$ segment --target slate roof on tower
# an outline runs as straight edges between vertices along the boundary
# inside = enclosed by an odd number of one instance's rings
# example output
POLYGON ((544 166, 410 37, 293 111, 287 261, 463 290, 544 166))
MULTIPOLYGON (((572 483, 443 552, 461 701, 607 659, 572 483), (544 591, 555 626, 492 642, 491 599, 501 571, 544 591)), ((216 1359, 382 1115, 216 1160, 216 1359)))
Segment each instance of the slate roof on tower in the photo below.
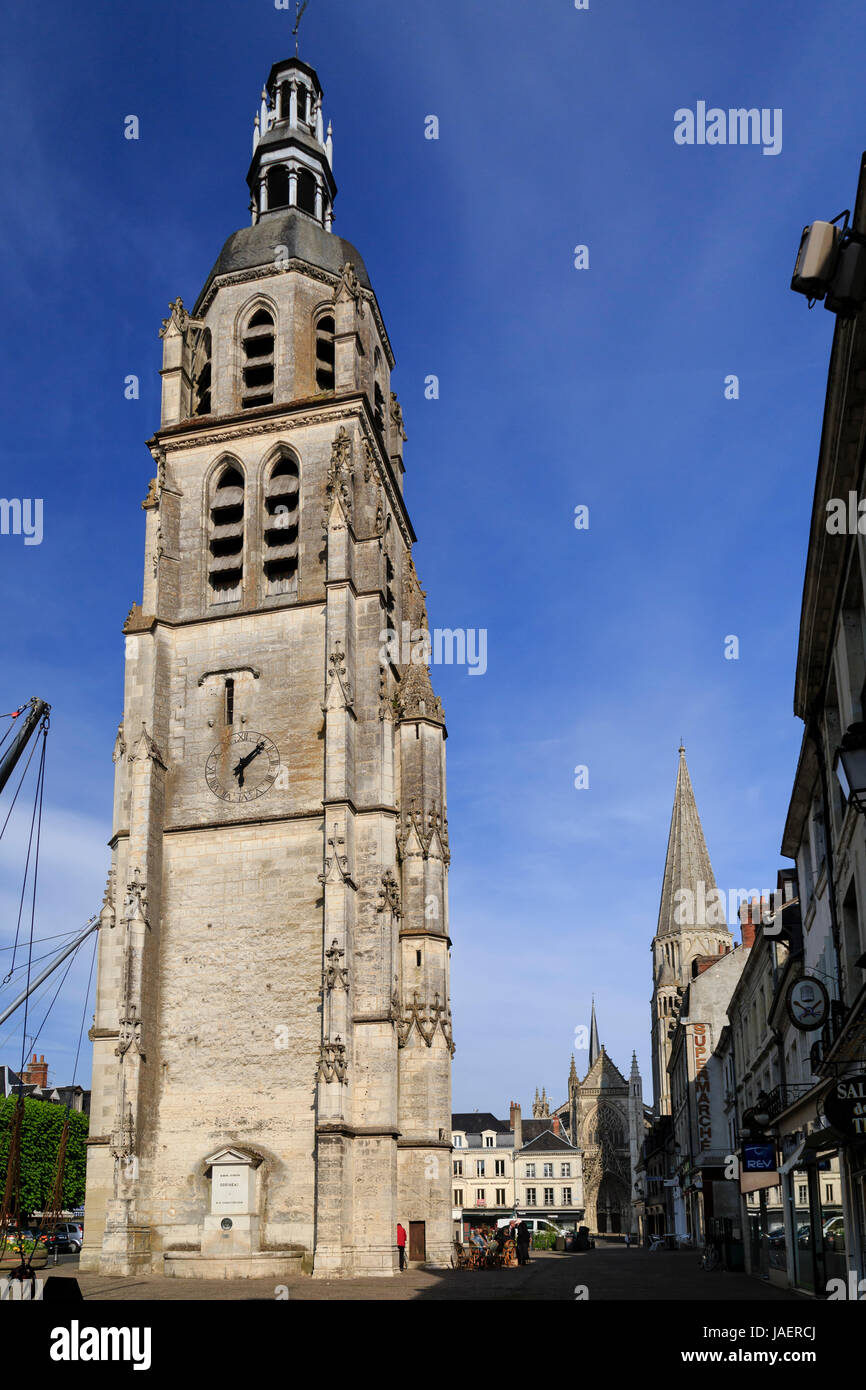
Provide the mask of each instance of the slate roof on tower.
POLYGON ((369 277, 361 255, 351 243, 326 230, 311 218, 292 208, 282 213, 273 212, 256 224, 240 229, 228 238, 206 281, 193 312, 205 298, 215 277, 266 266, 271 267, 277 263, 277 247, 286 248, 279 253, 283 260, 296 259, 339 276, 346 261, 351 262, 363 287, 371 289, 369 277))
POLYGON ((674 897, 679 889, 687 889, 693 894, 698 894, 697 884, 702 883, 707 894, 716 887, 715 880, 685 757, 685 749, 681 746, 679 750, 679 763, 669 835, 657 930, 657 935, 679 934, 682 928, 674 915, 678 905, 674 897))

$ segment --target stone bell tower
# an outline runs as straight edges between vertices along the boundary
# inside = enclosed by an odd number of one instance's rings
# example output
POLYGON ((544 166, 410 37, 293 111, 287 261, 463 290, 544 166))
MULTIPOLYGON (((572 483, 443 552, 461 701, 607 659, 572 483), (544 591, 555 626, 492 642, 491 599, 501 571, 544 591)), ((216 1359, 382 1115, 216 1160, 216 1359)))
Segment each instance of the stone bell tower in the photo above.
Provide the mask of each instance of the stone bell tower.
POLYGON ((655 1115, 671 1114, 668 1066, 680 999, 692 975, 692 965, 697 957, 723 954, 733 948, 733 940, 727 926, 725 897, 717 888, 685 756, 685 748, 681 745, 656 934, 652 942, 653 962, 653 991, 651 1005, 652 1056, 655 1115))
POLYGON ((313 69, 293 58, 272 68, 256 120, 251 169, 252 225, 230 236, 190 313, 177 298, 163 324, 162 419, 149 445, 157 472, 147 491, 143 597, 125 620, 125 705, 115 747, 113 859, 101 920, 83 1267, 121 1274, 150 1270, 179 1276, 282 1275, 302 1267, 322 1276, 394 1273, 398 1220, 410 1233, 410 1258, 450 1262, 450 1078, 453 1049, 450 1007, 444 716, 426 665, 402 664, 391 633, 428 627, 423 594, 412 560, 414 533, 403 496, 403 421, 390 381, 394 356, 375 293, 356 248, 333 234, 333 141, 323 124, 321 87, 313 69))

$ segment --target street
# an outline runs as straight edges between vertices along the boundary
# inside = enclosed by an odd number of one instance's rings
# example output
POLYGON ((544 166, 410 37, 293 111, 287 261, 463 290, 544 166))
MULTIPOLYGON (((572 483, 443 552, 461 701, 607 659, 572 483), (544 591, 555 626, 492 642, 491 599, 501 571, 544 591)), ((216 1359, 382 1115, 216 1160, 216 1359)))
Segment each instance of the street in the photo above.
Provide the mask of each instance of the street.
MULTIPOLYGON (((693 1301, 804 1302, 796 1295, 741 1273, 701 1271, 696 1251, 657 1252, 600 1242, 595 1250, 575 1254, 535 1250, 529 1267, 473 1271, 413 1269, 392 1279, 367 1278, 326 1281, 302 1276, 281 1287, 292 1301, 386 1301, 407 1300, 484 1301, 693 1301)), ((278 1296, 270 1282, 244 1279, 213 1281, 168 1279, 154 1274, 123 1280, 88 1273, 78 1277, 85 1300, 226 1301, 262 1301, 278 1296)), ((62 1277, 77 1277, 77 1261, 71 1258, 52 1272, 62 1277)))

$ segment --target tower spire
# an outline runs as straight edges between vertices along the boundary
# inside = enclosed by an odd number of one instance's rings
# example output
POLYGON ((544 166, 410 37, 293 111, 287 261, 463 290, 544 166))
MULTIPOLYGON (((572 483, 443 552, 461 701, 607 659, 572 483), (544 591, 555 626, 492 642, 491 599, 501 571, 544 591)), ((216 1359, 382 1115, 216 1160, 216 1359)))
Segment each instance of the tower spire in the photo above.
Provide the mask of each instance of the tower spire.
POLYGON ((592 1006, 590 1035, 589 1046, 589 1067, 592 1067, 599 1054, 600 1050, 597 1024, 594 1000, 593 996, 592 1006))
POLYGON ((684 921, 682 914, 677 915, 682 902, 676 896, 680 890, 688 890, 694 903, 705 902, 710 893, 717 888, 686 760, 685 749, 681 741, 678 752, 679 759, 656 936, 679 934, 684 921))
POLYGON ((656 933, 653 944, 652 1053, 655 1114, 671 1114, 667 1065, 670 1055, 672 1033, 683 989, 691 977, 692 962, 699 957, 720 955, 731 949, 732 939, 727 925, 724 898, 717 888, 689 774, 682 740, 678 750, 678 767, 656 933))

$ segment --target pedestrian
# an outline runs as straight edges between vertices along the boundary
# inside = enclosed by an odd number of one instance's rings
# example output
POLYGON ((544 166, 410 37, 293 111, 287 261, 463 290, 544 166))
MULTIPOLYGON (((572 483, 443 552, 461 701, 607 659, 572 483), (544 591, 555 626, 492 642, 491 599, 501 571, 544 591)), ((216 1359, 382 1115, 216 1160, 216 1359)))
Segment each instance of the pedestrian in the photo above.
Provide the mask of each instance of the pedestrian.
POLYGON ((528 1227, 525 1220, 521 1220, 517 1228, 517 1233, 516 1242, 518 1262, 519 1265, 525 1265, 529 1263, 529 1256, 530 1236, 528 1227))
POLYGON ((629 1249, 630 1243, 630 1237, 628 1231, 625 1234, 625 1247, 629 1249))
POLYGON ((399 1255, 399 1267, 400 1271, 406 1270, 406 1231, 401 1222, 398 1222, 397 1229, 397 1243, 399 1255))

